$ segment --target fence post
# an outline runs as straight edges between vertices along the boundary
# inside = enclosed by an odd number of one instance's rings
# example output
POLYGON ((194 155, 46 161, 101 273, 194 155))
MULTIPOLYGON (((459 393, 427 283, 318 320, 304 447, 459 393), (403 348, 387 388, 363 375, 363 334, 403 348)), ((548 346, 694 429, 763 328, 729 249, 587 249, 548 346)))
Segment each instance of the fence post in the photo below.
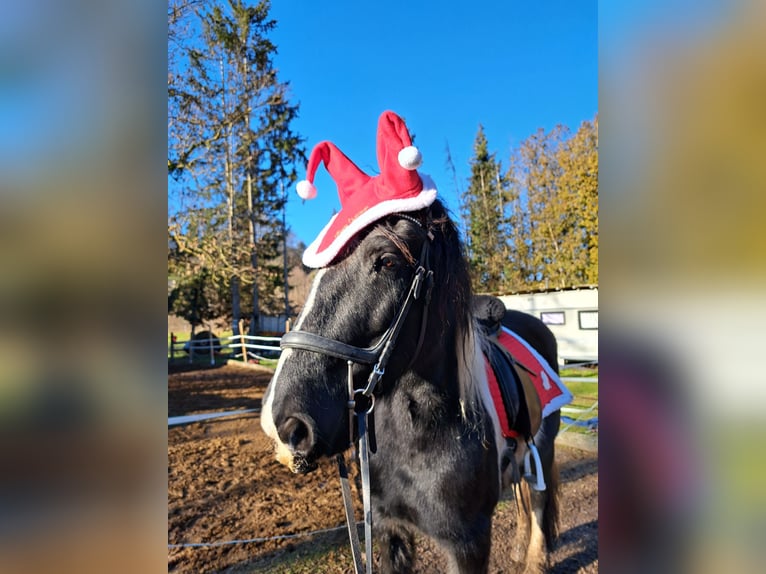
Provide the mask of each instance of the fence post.
POLYGON ((176 340, 176 338, 173 332, 171 332, 170 343, 170 354, 171 362, 174 358, 174 352, 176 340))
POLYGON ((249 363, 246 346, 246 342, 243 329, 244 323, 245 322, 241 321, 240 328, 240 341, 242 352, 242 359, 245 364, 249 363))
POLYGON ((210 353, 210 362, 211 366, 215 365, 214 351, 212 335, 212 329, 210 325, 208 325, 208 338, 210 353))

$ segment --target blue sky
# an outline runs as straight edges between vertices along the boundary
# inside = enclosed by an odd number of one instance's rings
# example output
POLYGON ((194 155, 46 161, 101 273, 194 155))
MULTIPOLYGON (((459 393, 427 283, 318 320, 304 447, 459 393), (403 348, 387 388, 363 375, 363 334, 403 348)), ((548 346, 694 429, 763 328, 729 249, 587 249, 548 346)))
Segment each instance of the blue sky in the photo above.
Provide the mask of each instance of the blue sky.
MULTIPOLYGON (((388 108, 404 117, 424 157, 420 171, 432 176, 445 203, 457 216, 459 205, 452 175, 447 169, 445 147, 449 144, 461 187, 465 188, 474 139, 480 122, 484 127, 491 148, 506 165, 510 150, 538 128, 550 129, 559 123, 573 128, 594 117, 598 109, 597 1, 593 0, 520 1, 362 2, 346 0, 322 3, 274 0, 271 13, 279 25, 271 37, 279 49, 275 61, 281 80, 291 82, 292 100, 300 103, 300 116, 293 127, 305 138, 308 152, 318 141, 331 140, 367 173, 377 173, 375 138, 378 115, 388 108)), ((335 185, 322 166, 316 176, 317 198, 304 203, 294 192, 289 195, 287 223, 301 240, 309 244, 340 206, 335 185)))

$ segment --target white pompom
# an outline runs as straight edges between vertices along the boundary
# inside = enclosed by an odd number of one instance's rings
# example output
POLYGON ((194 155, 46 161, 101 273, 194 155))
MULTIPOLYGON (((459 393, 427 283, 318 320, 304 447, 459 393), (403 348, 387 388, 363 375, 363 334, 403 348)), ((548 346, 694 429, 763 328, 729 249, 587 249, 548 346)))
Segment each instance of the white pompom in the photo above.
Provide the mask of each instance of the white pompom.
POLYGON ((298 195, 304 200, 316 198, 317 193, 316 187, 312 183, 307 180, 301 180, 296 187, 298 195))
POLYGON ((422 156, 419 150, 413 146, 407 146, 398 153, 398 159, 399 163, 403 168, 411 171, 416 169, 422 164, 422 156))

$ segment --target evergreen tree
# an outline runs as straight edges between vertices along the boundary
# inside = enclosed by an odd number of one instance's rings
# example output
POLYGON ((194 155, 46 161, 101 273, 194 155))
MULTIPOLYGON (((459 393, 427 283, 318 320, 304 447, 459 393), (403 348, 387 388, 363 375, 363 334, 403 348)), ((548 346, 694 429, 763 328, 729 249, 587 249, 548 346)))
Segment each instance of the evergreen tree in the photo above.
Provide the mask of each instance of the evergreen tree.
POLYGON ((209 274, 205 268, 192 275, 186 274, 173 289, 169 296, 168 312, 182 318, 191 324, 193 335, 197 327, 210 320, 215 318, 215 311, 211 301, 212 286, 209 280, 209 274))
POLYGON ((471 161, 471 174, 467 188, 462 195, 461 208, 463 219, 467 222, 466 235, 466 246, 474 289, 478 292, 499 292, 504 282, 504 275, 508 254, 505 223, 506 181, 499 162, 495 158, 495 154, 490 154, 486 137, 480 124, 474 144, 474 155, 471 161))
MULTIPOLYGON (((283 283, 281 267, 274 264, 285 235, 280 216, 286 199, 282 190, 296 180, 295 161, 305 158, 301 139, 290 127, 298 112, 298 106, 288 102, 288 84, 279 81, 272 59, 277 47, 267 37, 277 24, 269 16, 269 2, 263 1, 250 5, 240 0, 209 0, 200 2, 184 12, 188 19, 186 29, 176 23, 175 30, 192 30, 183 40, 175 42, 174 70, 169 71, 169 173, 176 181, 178 207, 169 224, 179 246, 190 251, 203 262, 215 285, 227 284, 230 295, 227 304, 220 306, 223 314, 231 319, 234 332, 239 332, 240 308, 249 309, 251 333, 258 329, 262 293, 266 299, 283 283)), ((176 31, 175 39, 183 37, 176 31)))

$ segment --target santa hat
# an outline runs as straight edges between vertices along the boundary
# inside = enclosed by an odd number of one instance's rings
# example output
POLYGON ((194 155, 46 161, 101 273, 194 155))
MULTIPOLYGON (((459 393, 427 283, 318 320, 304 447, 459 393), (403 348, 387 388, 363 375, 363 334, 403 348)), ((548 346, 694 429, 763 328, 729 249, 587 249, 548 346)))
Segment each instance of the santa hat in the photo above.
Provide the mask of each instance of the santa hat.
POLYGON ((307 179, 298 183, 297 192, 304 199, 313 199, 318 191, 313 183, 316 172, 321 160, 337 185, 341 208, 304 252, 303 261, 306 266, 316 268, 327 266, 352 237, 363 228, 389 214, 419 210, 428 206, 435 200, 437 191, 431 178, 416 171, 422 161, 420 151, 413 146, 408 130, 403 120, 393 112, 387 111, 380 116, 377 135, 377 157, 381 173, 373 178, 360 169, 332 143, 325 141, 316 145, 311 153, 307 168, 307 179))

